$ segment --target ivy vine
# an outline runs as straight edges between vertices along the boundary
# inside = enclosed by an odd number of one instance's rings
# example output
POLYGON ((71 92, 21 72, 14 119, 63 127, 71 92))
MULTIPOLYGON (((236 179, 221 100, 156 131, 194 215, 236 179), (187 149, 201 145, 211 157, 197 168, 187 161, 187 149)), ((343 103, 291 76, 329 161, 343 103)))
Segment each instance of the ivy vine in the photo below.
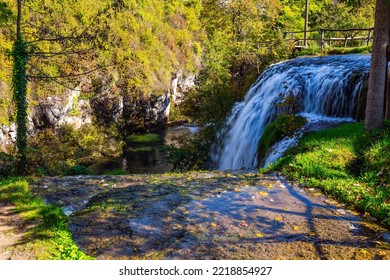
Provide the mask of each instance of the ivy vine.
MULTIPOLYGON (((16 141, 18 152, 18 160, 21 164, 20 166, 24 165, 26 159, 27 139, 27 112, 28 108, 27 97, 27 74, 26 67, 29 56, 28 53, 28 46, 26 41, 21 37, 19 37, 15 40, 12 51, 13 65, 13 100, 16 106, 17 139, 16 141)), ((18 170, 22 172, 24 170, 18 170)))

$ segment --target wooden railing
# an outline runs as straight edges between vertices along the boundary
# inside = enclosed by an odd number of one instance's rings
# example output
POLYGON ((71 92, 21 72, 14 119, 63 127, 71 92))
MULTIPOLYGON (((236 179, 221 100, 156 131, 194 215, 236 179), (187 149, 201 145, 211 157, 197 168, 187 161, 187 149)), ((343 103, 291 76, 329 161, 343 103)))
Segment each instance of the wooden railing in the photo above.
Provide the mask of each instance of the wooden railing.
MULTIPOLYGON (((332 46, 332 44, 336 46, 343 47, 347 47, 349 44, 349 42, 359 41, 364 43, 365 45, 369 45, 373 38, 373 28, 353 28, 349 29, 325 29, 311 30, 306 32, 309 35, 307 41, 313 41, 317 42, 319 46, 323 49, 327 46, 332 46), (344 34, 344 36, 340 37, 340 34, 344 34), (334 43, 338 42, 338 44, 334 43)), ((284 38, 285 40, 294 42, 295 47, 300 48, 306 47, 303 38, 296 38, 296 35, 304 35, 306 31, 294 31, 292 32, 284 32, 284 38)))

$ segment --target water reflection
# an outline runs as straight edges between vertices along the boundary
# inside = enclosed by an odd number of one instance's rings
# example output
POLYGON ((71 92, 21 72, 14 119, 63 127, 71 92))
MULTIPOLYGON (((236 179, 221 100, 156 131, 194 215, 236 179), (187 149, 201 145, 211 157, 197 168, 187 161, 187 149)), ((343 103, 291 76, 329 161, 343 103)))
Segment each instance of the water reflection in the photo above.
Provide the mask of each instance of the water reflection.
POLYGON ((169 163, 162 148, 167 145, 180 146, 179 138, 186 140, 187 139, 191 139, 199 129, 197 126, 186 126, 182 125, 180 126, 170 127, 164 130, 157 130, 142 134, 136 134, 128 136, 124 147, 122 157, 116 158, 106 159, 96 164, 94 171, 95 174, 126 174, 161 173, 172 171, 173 165, 169 163))

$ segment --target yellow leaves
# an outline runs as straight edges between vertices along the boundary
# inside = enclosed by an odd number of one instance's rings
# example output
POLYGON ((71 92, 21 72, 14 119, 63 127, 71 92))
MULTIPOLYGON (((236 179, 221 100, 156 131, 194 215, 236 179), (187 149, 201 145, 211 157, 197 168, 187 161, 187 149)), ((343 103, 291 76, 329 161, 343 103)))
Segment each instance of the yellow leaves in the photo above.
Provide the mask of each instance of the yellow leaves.
POLYGON ((295 231, 299 231, 300 228, 298 226, 294 226, 293 229, 295 231))
POLYGON ((268 193, 263 191, 260 191, 259 194, 260 196, 267 197, 268 195, 268 193))
POLYGON ((278 215, 274 218, 274 220, 279 221, 283 220, 282 219, 282 217, 278 215))
POLYGON ((185 215, 188 215, 189 213, 188 209, 187 211, 186 209, 184 212, 185 215))
POLYGON ((265 237, 264 236, 264 234, 260 233, 259 231, 257 234, 256 232, 256 237, 261 238, 265 237))
POLYGON ((368 257, 369 253, 367 250, 363 249, 359 249, 359 250, 356 255, 357 257, 357 259, 364 258, 368 257))
POLYGON ((375 247, 379 249, 381 249, 390 250, 390 244, 389 244, 385 242, 379 241, 375 241, 375 247))
POLYGON ((311 196, 316 197, 318 197, 322 195, 320 192, 313 192, 312 194, 311 192, 311 196))
POLYGON ((210 226, 215 228, 216 226, 217 228, 217 224, 213 222, 212 223, 211 221, 210 226))

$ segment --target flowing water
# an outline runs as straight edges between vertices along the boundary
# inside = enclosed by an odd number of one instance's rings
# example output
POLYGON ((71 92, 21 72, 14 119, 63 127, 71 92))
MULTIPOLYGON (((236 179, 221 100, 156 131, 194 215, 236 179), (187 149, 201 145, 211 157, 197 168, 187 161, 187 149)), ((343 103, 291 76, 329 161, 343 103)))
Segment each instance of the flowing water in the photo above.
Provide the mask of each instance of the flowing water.
MULTIPOLYGON (((294 59, 272 65, 261 75, 248 92, 243 101, 235 105, 223 129, 218 136, 218 143, 211 153, 214 168, 221 170, 235 170, 243 168, 253 168, 258 166, 257 155, 257 146, 266 126, 276 118, 278 111, 278 105, 287 97, 292 97, 298 101, 300 114, 308 119, 307 127, 312 127, 314 123, 337 123, 354 120, 361 90, 368 76, 370 65, 370 55, 345 55, 343 56, 309 57, 294 59)), ((294 139, 283 139, 284 143, 278 143, 273 149, 272 154, 264 161, 267 165, 280 157, 287 148, 294 144, 294 139)))
POLYGON ((214 171, 145 175, 49 177, 36 182, 32 186, 32 192, 41 197, 48 203, 53 203, 63 208, 65 214, 69 216, 69 225, 75 241, 80 248, 89 255, 99 259, 217 259, 225 260, 290 259, 390 259, 390 235, 388 229, 383 228, 372 222, 370 217, 361 218, 352 210, 326 197, 314 189, 304 188, 296 184, 291 185, 280 177, 253 173, 242 174, 238 171, 229 173, 214 171))

